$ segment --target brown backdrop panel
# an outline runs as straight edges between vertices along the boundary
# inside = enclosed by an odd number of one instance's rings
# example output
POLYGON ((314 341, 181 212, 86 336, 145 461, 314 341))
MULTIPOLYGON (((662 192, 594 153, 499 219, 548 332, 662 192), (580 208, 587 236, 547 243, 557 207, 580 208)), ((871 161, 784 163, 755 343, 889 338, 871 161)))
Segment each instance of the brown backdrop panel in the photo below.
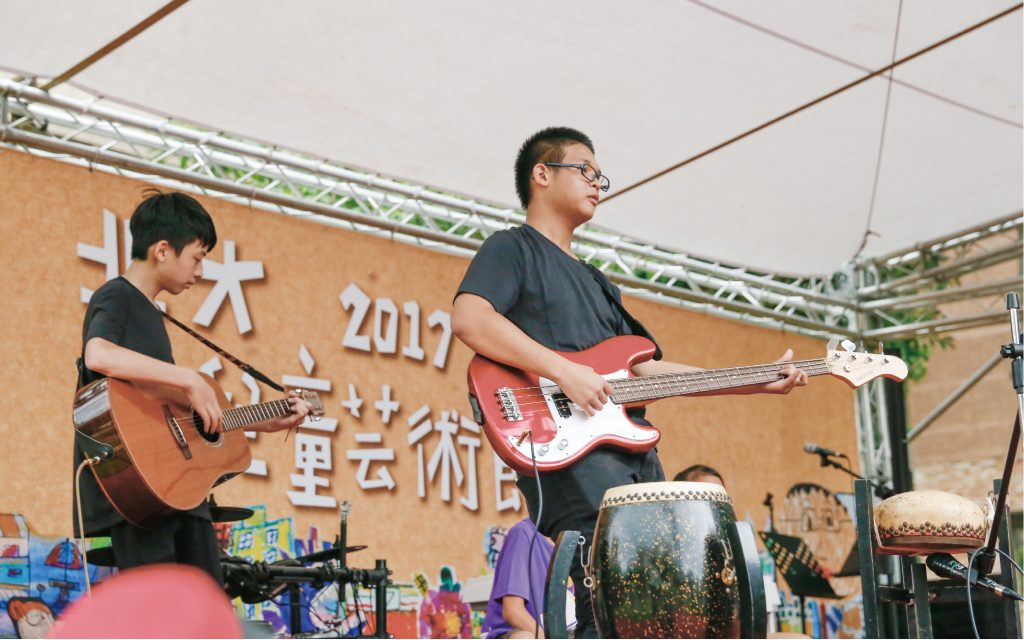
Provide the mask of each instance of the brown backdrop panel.
MULTIPOLYGON (((224 300, 207 332, 216 342, 276 378, 306 374, 298 354, 303 344, 316 362, 309 376, 330 381, 333 390, 323 393, 329 416, 339 421, 331 435, 332 470, 317 472, 331 484, 317 493, 353 501, 349 542, 372 545, 359 561, 368 566, 373 557, 386 557, 400 580, 421 569, 433 573, 439 564, 452 564, 461 579, 484 571, 483 535, 489 525, 509 526, 526 513, 495 510, 494 462, 485 441, 475 455, 479 510, 471 511, 459 504, 469 488, 452 486, 452 502, 440 500, 439 478, 427 485, 427 498, 417 496, 417 449, 407 443, 410 416, 426 404, 435 423, 446 412, 469 413, 463 376, 471 353, 454 338, 443 371, 431 363, 443 332, 426 324, 434 311, 450 312, 451 297, 467 265, 466 259, 209 198, 200 198, 215 219, 220 243, 209 258, 222 263, 226 240, 235 242, 237 261, 262 261, 264 278, 241 284, 253 329, 240 335, 231 303, 224 300), (352 283, 373 300, 391 299, 399 310, 397 355, 358 351, 341 345, 353 314, 342 306, 338 296, 352 283), (355 478, 359 463, 345 459, 348 452, 374 445, 356 444, 356 433, 377 433, 396 458, 386 465, 396 485, 393 491, 360 489, 355 478), (422 362, 400 354, 410 334, 410 321, 401 311, 406 300, 419 303, 422 362), (374 406, 386 384, 401 407, 386 426, 374 406), (342 406, 351 383, 363 400, 359 419, 342 406)), ((3 296, 8 319, 0 354, 10 368, 0 424, 4 453, 0 482, 6 489, 0 511, 23 513, 37 532, 70 533, 71 475, 70 409, 85 306, 79 299, 79 287, 96 288, 105 280, 104 266, 76 256, 76 244, 103 245, 102 212, 107 209, 126 221, 142 196, 143 182, 0 149, 0 209, 5 219, 3 296)), ((817 378, 793 396, 672 399, 653 404, 648 415, 665 431, 660 452, 667 476, 697 461, 722 471, 741 517, 749 513, 760 529, 768 512, 760 504, 767 490, 781 497, 794 483, 815 482, 837 491, 848 490, 846 478, 818 467, 816 458, 800 451, 806 440, 852 453, 856 448, 851 392, 837 380, 817 378)), ((628 298, 627 304, 658 338, 668 358, 700 366, 717 367, 770 362, 791 345, 800 359, 824 355, 819 341, 727 321, 647 301, 628 298)), ((244 475, 215 490, 219 504, 267 504, 269 517, 295 516, 297 537, 304 538, 309 526, 319 527, 322 540, 337 533, 338 510, 293 506, 287 497, 295 472, 295 435, 261 434, 252 443, 255 457, 267 463, 267 477, 244 475)), ((172 314, 189 323, 214 286, 204 281, 178 297, 164 297, 172 314)), ((197 368, 214 354, 170 326, 177 362, 197 368)), ((238 371, 226 362, 216 379, 242 403, 250 397, 238 371)), ((427 460, 437 450, 439 435, 423 440, 427 460)), ((373 336, 372 304, 359 334, 373 336)), ((456 445, 463 471, 468 471, 467 447, 456 445)), ((483 439, 463 428, 459 434, 483 439)), ((264 388, 263 400, 276 395, 264 388)))

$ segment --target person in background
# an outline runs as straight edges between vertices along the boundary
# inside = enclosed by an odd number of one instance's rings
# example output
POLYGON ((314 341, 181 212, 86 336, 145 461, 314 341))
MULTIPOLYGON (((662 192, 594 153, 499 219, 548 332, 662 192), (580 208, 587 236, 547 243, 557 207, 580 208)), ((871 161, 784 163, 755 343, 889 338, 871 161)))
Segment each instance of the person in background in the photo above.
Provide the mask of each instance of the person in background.
POLYGON ((701 482, 717 484, 725 488, 724 481, 720 473, 712 467, 701 464, 694 464, 676 474, 673 480, 679 482, 701 482))
POLYGON ((541 622, 544 609, 545 581, 549 563, 555 547, 548 538, 538 533, 530 518, 524 518, 508 530, 497 560, 491 592, 481 630, 487 638, 510 638, 521 639, 546 637, 541 622))

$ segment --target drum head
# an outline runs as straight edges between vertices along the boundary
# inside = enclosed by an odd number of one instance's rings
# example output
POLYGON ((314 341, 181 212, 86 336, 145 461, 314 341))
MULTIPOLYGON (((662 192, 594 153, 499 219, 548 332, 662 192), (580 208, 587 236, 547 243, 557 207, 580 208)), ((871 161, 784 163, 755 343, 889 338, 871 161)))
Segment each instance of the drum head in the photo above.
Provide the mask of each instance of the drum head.
POLYGON ((694 500, 710 500, 732 504, 732 500, 723 487, 717 484, 697 482, 653 482, 629 484, 611 488, 607 490, 601 504, 601 509, 611 505, 657 501, 694 500))
POLYGON ((933 553, 963 553, 982 546, 985 542, 988 521, 982 508, 970 500, 954 494, 940 491, 923 490, 907 492, 887 499, 875 506, 874 514, 878 553, 906 555, 925 555, 933 553))

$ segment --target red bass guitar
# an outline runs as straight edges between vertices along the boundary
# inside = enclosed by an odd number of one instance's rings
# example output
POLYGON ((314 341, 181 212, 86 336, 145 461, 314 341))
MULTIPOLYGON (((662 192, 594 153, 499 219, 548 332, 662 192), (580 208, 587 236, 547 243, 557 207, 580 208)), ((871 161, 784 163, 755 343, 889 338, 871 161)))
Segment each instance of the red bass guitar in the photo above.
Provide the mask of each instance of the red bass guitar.
MULTIPOLYGON (((604 407, 591 418, 569 400, 554 382, 498 363, 478 355, 473 358, 468 368, 468 384, 474 412, 495 452, 510 467, 521 474, 534 475, 534 458, 539 472, 556 470, 569 466, 598 446, 610 446, 633 452, 647 451, 658 443, 661 434, 656 428, 637 425, 625 413, 626 408, 643 405, 658 399, 728 388, 762 384, 783 378, 782 364, 778 363, 640 377, 632 375, 631 366, 652 358, 656 348, 650 340, 636 336, 620 336, 609 339, 583 351, 562 354, 571 361, 589 366, 610 382, 613 392, 604 407)), ((854 388, 880 376, 901 380, 907 375, 907 365, 899 358, 887 355, 834 350, 830 348, 825 358, 792 362, 810 376, 829 374, 838 377, 854 388)))

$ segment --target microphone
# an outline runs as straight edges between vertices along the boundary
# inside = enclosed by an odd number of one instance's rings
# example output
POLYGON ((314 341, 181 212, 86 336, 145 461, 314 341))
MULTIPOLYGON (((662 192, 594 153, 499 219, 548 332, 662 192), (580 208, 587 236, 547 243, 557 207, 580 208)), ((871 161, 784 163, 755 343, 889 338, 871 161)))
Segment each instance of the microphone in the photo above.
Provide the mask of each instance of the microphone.
POLYGON ((936 574, 943 577, 962 580, 966 582, 969 580, 971 585, 986 590, 1001 598, 1022 601, 1022 596, 1015 591, 986 577, 979 577, 976 571, 972 571, 970 581, 968 578, 967 567, 951 555, 946 553, 930 554, 926 560, 926 566, 936 574))
POLYGON ((847 457, 845 454, 825 448, 813 443, 806 443, 803 448, 805 452, 824 456, 839 457, 847 457))

